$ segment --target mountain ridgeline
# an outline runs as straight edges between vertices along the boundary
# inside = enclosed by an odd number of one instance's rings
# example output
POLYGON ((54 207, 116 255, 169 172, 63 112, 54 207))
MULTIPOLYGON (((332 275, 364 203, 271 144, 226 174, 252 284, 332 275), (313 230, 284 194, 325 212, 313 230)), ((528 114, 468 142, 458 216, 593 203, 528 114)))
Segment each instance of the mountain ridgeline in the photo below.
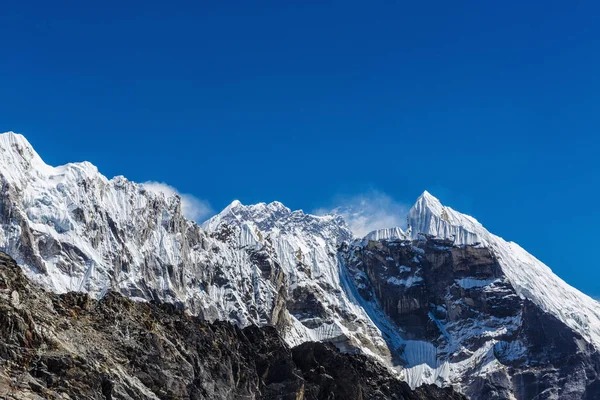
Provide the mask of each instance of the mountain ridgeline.
POLYGON ((79 387, 81 396, 110 390, 110 398, 336 398, 460 398, 453 390, 439 391, 435 387, 451 387, 471 399, 600 399, 600 304, 565 283, 546 266, 516 244, 489 233, 479 222, 444 205, 426 191, 407 214, 408 230, 390 226, 357 239, 339 215, 318 216, 292 211, 279 202, 246 206, 236 201, 201 226, 184 218, 179 196, 168 196, 119 176, 109 180, 86 162, 55 167, 47 166, 23 136, 8 132, 0 136, 0 249, 16 260, 24 275, 17 279, 25 288, 17 309, 5 287, 3 318, 21 329, 22 336, 4 340, 0 358, 0 386, 17 378, 25 348, 36 349, 37 357, 53 357, 53 345, 61 358, 68 351, 80 358, 54 372, 46 360, 41 372, 21 371, 39 397, 56 392, 55 382, 84 382, 72 368, 95 375, 88 385, 79 387), (82 349, 93 341, 116 341, 102 353, 82 349), (206 364, 223 356, 229 369, 220 374, 206 364), (156 354, 171 354, 170 367, 159 363, 156 354), (117 319, 126 332, 105 331, 117 319), (65 337, 77 337, 78 343, 65 345, 65 337), (233 392, 223 389, 235 382, 233 392))

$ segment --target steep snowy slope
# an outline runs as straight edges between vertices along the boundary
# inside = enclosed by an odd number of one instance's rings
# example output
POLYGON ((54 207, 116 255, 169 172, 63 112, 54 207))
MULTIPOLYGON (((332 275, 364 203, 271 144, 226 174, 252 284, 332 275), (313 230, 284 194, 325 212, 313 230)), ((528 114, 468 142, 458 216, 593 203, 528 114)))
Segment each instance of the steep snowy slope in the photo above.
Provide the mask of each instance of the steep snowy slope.
POLYGON ((12 133, 0 134, 0 183, 2 187, 0 206, 0 248, 16 259, 30 277, 56 292, 85 291, 100 297, 110 289, 116 289, 129 296, 143 300, 154 299, 175 303, 210 320, 222 319, 246 326, 250 324, 276 324, 288 342, 294 345, 311 340, 333 340, 342 348, 359 349, 384 359, 390 359, 388 347, 379 330, 358 304, 352 301, 343 288, 344 271, 339 268, 337 246, 352 238, 341 217, 318 217, 291 211, 278 202, 245 207, 236 201, 205 225, 208 232, 182 217, 181 200, 178 196, 168 197, 121 177, 107 179, 90 163, 78 163, 55 167, 46 165, 23 136, 12 133))
POLYGON ((412 237, 417 239, 418 233, 425 233, 441 238, 452 239, 456 245, 481 243, 481 245, 490 248, 498 260, 505 274, 519 295, 530 300, 543 310, 549 312, 585 338, 600 350, 600 303, 570 286, 551 271, 551 269, 513 242, 508 242, 497 236, 490 233, 475 219, 444 206, 428 192, 424 192, 408 214, 408 221, 412 229, 412 237))
POLYGON ((121 177, 107 179, 87 162, 55 167, 46 165, 23 136, 11 132, 0 135, 0 183, 2 187, 0 203, 0 248, 18 261, 29 277, 57 292, 84 291, 100 297, 110 288, 139 299, 157 299, 175 303, 207 318, 228 320, 244 326, 250 324, 281 323, 285 316, 284 299, 279 295, 285 278, 267 248, 253 250, 234 248, 224 240, 209 236, 196 224, 185 219, 181 211, 181 199, 177 196, 167 197, 121 177), (259 271, 258 258, 264 268, 272 267, 271 271, 259 271))
POLYGON ((292 211, 279 202, 244 206, 239 201, 235 201, 220 213, 204 223, 203 228, 210 232, 217 232, 224 227, 232 228, 238 233, 232 240, 233 246, 243 248, 260 248, 267 245, 273 248, 276 257, 288 279, 287 294, 287 309, 295 317, 292 329, 298 332, 287 335, 293 343, 293 337, 303 338, 307 336, 314 340, 332 340, 343 348, 349 345, 358 348, 367 353, 386 358, 390 356, 387 345, 378 327, 374 324, 360 304, 352 297, 351 292, 345 285, 348 279, 346 271, 341 268, 338 255, 338 247, 354 238, 342 218, 338 216, 317 216, 306 214, 301 211, 292 211))

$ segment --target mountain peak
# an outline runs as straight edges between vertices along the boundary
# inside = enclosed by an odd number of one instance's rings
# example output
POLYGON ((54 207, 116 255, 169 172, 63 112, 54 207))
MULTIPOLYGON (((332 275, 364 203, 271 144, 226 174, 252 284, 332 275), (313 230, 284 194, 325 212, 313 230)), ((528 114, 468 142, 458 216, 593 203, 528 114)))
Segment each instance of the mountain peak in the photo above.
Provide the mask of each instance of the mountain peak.
POLYGON ((267 205, 269 209, 276 210, 281 210, 291 212, 289 208, 288 208, 282 203, 278 201, 273 201, 267 205))
POLYGON ((331 215, 319 216, 305 213, 301 210, 293 211, 277 200, 267 204, 263 202, 251 205, 242 205, 237 199, 219 213, 202 224, 202 228, 208 231, 215 231, 223 224, 233 225, 238 227, 251 226, 266 233, 273 232, 297 232, 294 234, 310 236, 314 235, 324 238, 330 238, 336 243, 351 239, 352 235, 344 219, 338 215, 331 215))
POLYGON ((0 145, 4 145, 6 143, 19 143, 29 147, 32 147, 25 137, 21 134, 16 133, 12 131, 6 131, 8 132, 0 133, 0 145))
POLYGON ((454 239, 457 244, 472 244, 478 242, 486 238, 489 234, 477 220, 469 216, 456 211, 449 207, 445 206, 435 197, 425 190, 422 195, 418 198, 414 206, 410 209, 407 217, 409 225, 412 227, 413 238, 420 233, 424 233, 436 236, 440 238, 454 239))
POLYGON ((551 313, 595 345, 600 347, 600 314, 594 301, 567 284, 557 276, 545 265, 513 242, 508 242, 485 229, 475 218, 461 213, 441 204, 438 200, 425 191, 408 213, 408 222, 412 229, 412 237, 416 238, 420 232, 440 238, 453 240, 456 245, 469 245, 480 243, 491 250, 518 294, 532 301, 545 311, 551 313), (585 309, 586 320, 582 320, 575 315, 585 309))
POLYGON ((235 199, 237 200, 233 200, 227 208, 235 208, 243 205, 240 200, 235 199))
POLYGON ((207 230, 214 230, 224 222, 237 225, 246 222, 252 221, 260 225, 266 224, 271 225, 284 216, 291 214, 291 210, 278 201, 267 203, 263 202, 251 205, 243 205, 239 200, 235 200, 218 214, 214 216, 202 224, 203 228, 207 230))
POLYGON ((222 210, 220 214, 222 214, 231 213, 233 209, 234 210, 245 207, 238 199, 234 200, 222 210))
POLYGON ((28 140, 23 135, 16 133, 12 131, 7 131, 9 132, 0 133, 0 150, 3 154, 8 153, 18 153, 21 157, 29 159, 38 158, 41 162, 41 159, 28 140))
POLYGON ((278 201, 274 201, 270 203, 261 202, 256 204, 246 205, 242 204, 241 201, 236 199, 231 202, 228 206, 224 208, 221 214, 235 210, 240 209, 249 210, 253 210, 254 212, 267 211, 283 211, 292 212, 285 205, 278 201))
POLYGON ((413 208, 417 207, 420 209, 429 209, 433 212, 437 214, 442 212, 444 208, 442 204, 439 199, 432 195, 426 190, 419 196, 413 208))
POLYGON ((34 149, 27 139, 22 135, 11 131, 0 134, 0 173, 13 182, 26 174, 31 170, 35 170, 39 173, 46 171, 52 168, 45 163, 34 149))
POLYGON ((426 190, 424 190, 422 194, 418 197, 421 198, 430 198, 438 200, 431 194, 431 193, 426 190))

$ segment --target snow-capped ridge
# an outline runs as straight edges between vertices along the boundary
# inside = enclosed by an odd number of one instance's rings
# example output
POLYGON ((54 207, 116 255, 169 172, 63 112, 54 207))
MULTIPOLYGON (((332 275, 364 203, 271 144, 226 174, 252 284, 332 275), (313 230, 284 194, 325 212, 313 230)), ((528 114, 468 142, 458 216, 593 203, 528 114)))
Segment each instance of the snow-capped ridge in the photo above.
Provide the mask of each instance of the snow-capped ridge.
POLYGON ((235 199, 237 200, 233 200, 225 209, 230 209, 235 208, 239 206, 243 206, 243 205, 240 200, 235 199))
POLYGON ((220 214, 225 214, 233 210, 244 210, 253 213, 268 213, 280 211, 281 212, 289 213, 292 211, 279 201, 273 201, 269 203, 264 202, 260 202, 255 204, 247 205, 242 204, 240 200, 234 200, 226 207, 223 210, 220 214))
POLYGON ((321 224, 332 225, 335 221, 344 232, 346 239, 351 239, 351 234, 345 222, 341 216, 333 214, 321 215, 305 214, 303 210, 292 210, 279 201, 274 201, 270 203, 263 202, 251 205, 243 205, 239 200, 235 200, 219 213, 206 221, 202 224, 202 228, 208 231, 214 231, 223 223, 240 226, 244 224, 255 224, 259 229, 270 230, 277 226, 283 230, 290 225, 291 220, 296 227, 301 227, 306 228, 310 225, 314 226, 321 224))
POLYGON ((88 161, 68 163, 64 165, 55 167, 48 165, 35 150, 29 141, 22 135, 11 131, 0 134, 0 172, 8 182, 18 185, 18 186, 31 179, 60 180, 67 175, 71 175, 80 178, 92 178, 100 175, 97 167, 88 161))
POLYGON ((10 151, 21 148, 22 149, 29 149, 33 153, 39 157, 28 140, 23 135, 16 133, 12 131, 7 131, 9 132, 0 133, 0 149, 7 151, 11 150, 10 151))
POLYGON ((51 169, 41 158, 29 142, 23 135, 17 134, 11 131, 0 134, 0 174, 4 175, 6 179, 14 182, 21 176, 31 172, 39 174, 45 172, 51 169))

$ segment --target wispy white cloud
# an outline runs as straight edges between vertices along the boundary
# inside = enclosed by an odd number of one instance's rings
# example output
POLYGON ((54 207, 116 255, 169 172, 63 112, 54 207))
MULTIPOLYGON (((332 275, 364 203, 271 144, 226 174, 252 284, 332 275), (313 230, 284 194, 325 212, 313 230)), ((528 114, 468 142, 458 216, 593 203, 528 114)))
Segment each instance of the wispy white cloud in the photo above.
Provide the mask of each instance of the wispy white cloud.
POLYGON ((187 219, 195 221, 199 223, 203 221, 214 214, 214 212, 209 203, 205 200, 200 199, 190 194, 181 193, 175 188, 165 183, 152 181, 149 181, 142 184, 146 189, 155 193, 163 193, 167 197, 177 194, 181 199, 182 213, 187 219))
POLYGON ((338 196, 334 201, 332 207, 321 208, 315 211, 316 215, 331 214, 337 214, 342 215, 355 235, 359 237, 363 237, 370 232, 379 229, 397 227, 406 228, 406 216, 410 206, 396 201, 388 195, 379 191, 374 190, 363 194, 348 196, 338 196))

